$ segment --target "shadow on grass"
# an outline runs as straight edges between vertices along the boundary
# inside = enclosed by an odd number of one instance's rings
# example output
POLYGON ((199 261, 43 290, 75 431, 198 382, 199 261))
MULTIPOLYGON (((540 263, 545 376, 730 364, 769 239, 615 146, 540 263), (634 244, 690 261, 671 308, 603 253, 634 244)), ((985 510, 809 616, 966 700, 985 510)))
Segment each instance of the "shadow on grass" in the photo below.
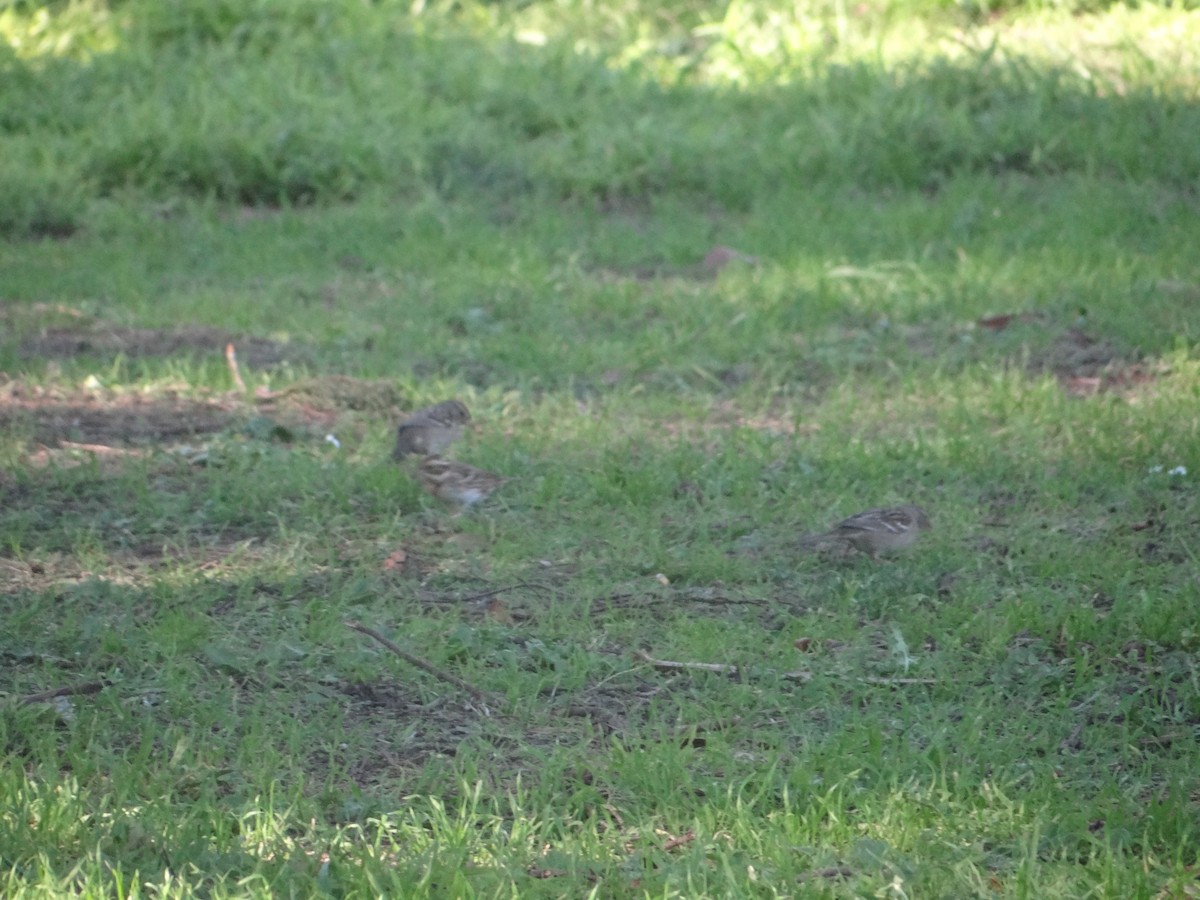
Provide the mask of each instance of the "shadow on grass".
MULTIPOLYGON (((5 60, 2 189, 36 211, 39 179, 49 165, 74 188, 56 195, 108 196, 134 187, 164 197, 188 195, 256 206, 340 201, 377 187, 406 196, 426 191, 489 197, 498 208, 517 196, 597 198, 606 203, 644 203, 673 194, 738 212, 762 197, 829 181, 863 188, 936 190, 946 180, 965 173, 1088 174, 1159 182, 1193 194, 1200 165, 1200 108, 1178 92, 1143 87, 984 48, 963 58, 901 63, 802 61, 790 84, 728 89, 688 83, 685 77, 668 86, 553 42, 540 47, 472 35, 452 25, 368 17, 345 26, 335 47, 303 21, 265 22, 246 11, 246 20, 223 23, 218 34, 203 35, 208 20, 142 33, 129 47, 82 64, 64 60, 5 60)), ((75 201, 60 216, 35 214, 3 224, 10 235, 65 233, 62 222, 83 212, 75 201)))

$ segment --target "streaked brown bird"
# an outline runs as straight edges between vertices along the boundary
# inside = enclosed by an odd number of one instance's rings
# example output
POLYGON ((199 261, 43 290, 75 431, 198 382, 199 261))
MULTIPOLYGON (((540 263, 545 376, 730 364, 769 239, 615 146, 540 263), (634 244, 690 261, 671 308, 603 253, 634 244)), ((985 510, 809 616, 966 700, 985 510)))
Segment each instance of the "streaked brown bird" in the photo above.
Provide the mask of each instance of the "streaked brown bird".
POLYGON ((849 545, 873 558, 883 554, 906 548, 914 544, 922 532, 932 528, 931 520, 926 512, 919 506, 907 504, 894 507, 870 509, 852 516, 840 522, 828 531, 806 537, 801 542, 803 546, 814 546, 825 543, 836 542, 849 545))
POLYGON ((510 479, 463 463, 430 455, 420 462, 417 473, 423 487, 431 494, 439 499, 469 507, 487 498, 510 479))
POLYGON ((410 455, 434 456, 439 454, 461 437, 466 423, 470 421, 470 414, 466 406, 458 400, 448 400, 416 411, 398 425, 396 443, 392 458, 398 460, 410 455))

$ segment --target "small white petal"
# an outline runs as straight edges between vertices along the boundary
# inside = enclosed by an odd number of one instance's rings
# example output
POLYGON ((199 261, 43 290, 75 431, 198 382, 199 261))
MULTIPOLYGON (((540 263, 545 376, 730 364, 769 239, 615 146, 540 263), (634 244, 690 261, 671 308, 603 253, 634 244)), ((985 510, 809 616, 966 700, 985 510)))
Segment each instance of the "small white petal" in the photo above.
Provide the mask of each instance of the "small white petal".
POLYGON ((1159 465, 1155 465, 1150 467, 1148 471, 1151 474, 1157 474, 1163 472, 1163 466, 1159 465))
POLYGON ((1181 465, 1175 467, 1168 472, 1169 475, 1176 476, 1183 476, 1187 474, 1187 468, 1181 465))
POLYGON ((326 435, 324 439, 326 443, 330 444, 336 448, 340 450, 341 445, 339 440, 331 433, 326 435))

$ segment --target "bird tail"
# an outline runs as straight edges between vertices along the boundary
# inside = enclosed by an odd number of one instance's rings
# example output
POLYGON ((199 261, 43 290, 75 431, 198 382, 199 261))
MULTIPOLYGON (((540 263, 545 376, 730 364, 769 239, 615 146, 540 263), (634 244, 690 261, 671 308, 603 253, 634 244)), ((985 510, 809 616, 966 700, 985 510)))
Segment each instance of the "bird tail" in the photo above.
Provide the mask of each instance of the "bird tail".
POLYGON ((798 544, 802 548, 815 548, 835 540, 834 534, 827 531, 808 535, 801 537, 798 544))

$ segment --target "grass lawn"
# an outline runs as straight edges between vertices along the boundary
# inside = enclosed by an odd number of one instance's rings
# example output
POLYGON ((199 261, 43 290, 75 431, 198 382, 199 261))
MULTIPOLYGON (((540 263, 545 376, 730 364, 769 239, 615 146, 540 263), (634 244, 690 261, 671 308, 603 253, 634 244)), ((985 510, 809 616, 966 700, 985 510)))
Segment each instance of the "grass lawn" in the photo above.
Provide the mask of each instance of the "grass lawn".
POLYGON ((1200 123, 1200 15, 1181 7, 1046 9, 923 4, 641 3, 150 2, 12 3, 0 9, 0 876, 3 897, 1194 897, 1200 889, 1200 123), (465 401, 474 418, 452 456, 512 479, 470 512, 439 503, 390 454, 398 420, 447 397, 465 401), (884 559, 803 546, 802 539, 859 510, 920 503, 935 525, 914 548, 884 559))

